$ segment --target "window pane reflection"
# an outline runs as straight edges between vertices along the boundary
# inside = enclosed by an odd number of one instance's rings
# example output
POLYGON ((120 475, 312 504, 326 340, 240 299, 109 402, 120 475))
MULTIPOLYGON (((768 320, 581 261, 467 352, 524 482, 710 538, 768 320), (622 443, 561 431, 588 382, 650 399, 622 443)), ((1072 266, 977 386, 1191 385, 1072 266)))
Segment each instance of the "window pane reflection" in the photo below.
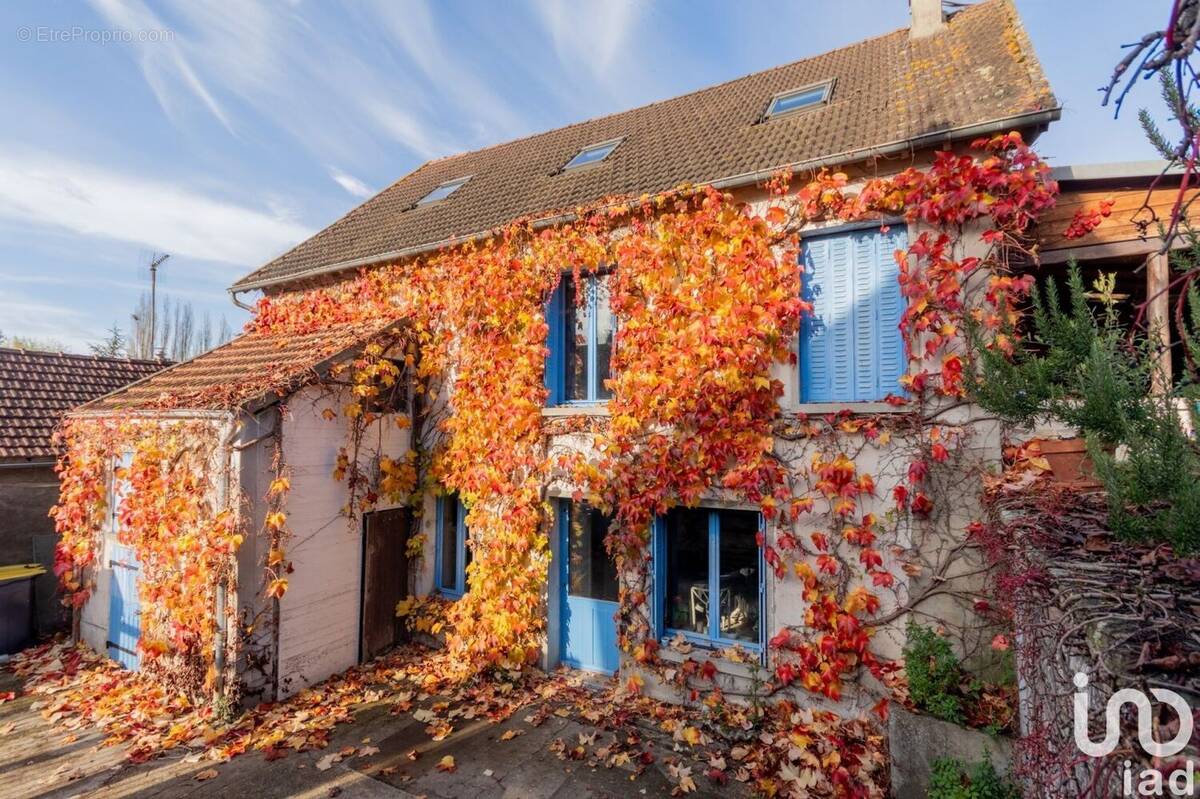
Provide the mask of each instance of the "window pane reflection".
POLYGON ((759 641, 759 556, 757 540, 758 518, 756 513, 741 511, 719 511, 720 553, 719 561, 720 571, 720 637, 755 642, 759 641))
POLYGON ((593 279, 595 290, 595 299, 594 308, 597 316, 596 355, 597 372, 596 377, 596 399, 611 399, 611 393, 604 383, 611 375, 611 358, 615 327, 615 320, 610 308, 609 275, 604 275, 593 279))
POLYGON ((683 630, 705 635, 708 631, 708 572, 709 568, 708 547, 708 512, 700 509, 673 509, 666 519, 666 575, 664 605, 664 624, 667 629, 683 630))
POLYGON ((442 508, 440 538, 441 566, 439 587, 452 590, 457 590, 457 536, 459 504, 455 495, 448 495, 441 498, 442 508))
POLYGON ((615 602, 618 598, 618 583, 615 564, 606 551, 604 541, 609 529, 609 518, 585 503, 571 502, 568 514, 568 593, 574 596, 615 602))
MULTIPOLYGON (((582 401, 588 399, 588 371, 587 367, 589 322, 585 295, 583 306, 579 304, 575 281, 572 276, 567 275, 562 278, 566 284, 565 291, 565 395, 568 400, 582 401)), ((586 281, 581 281, 583 286, 587 285, 586 281)))

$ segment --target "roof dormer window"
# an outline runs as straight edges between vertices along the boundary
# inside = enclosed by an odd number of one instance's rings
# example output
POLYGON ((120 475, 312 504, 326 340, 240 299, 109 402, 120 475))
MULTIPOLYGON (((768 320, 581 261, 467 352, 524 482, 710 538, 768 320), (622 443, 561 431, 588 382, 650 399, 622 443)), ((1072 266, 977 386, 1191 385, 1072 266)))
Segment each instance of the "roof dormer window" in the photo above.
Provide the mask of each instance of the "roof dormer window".
POLYGON ((569 170, 604 161, 617 147, 621 142, 620 138, 585 147, 563 166, 564 171, 569 170))
POLYGON ((833 80, 823 82, 776 94, 771 100, 766 113, 766 118, 769 119, 824 105, 828 102, 832 90, 833 80))
POLYGON ((468 176, 442 183, 429 192, 416 203, 417 206, 423 206, 438 202, 447 198, 468 182, 471 178, 468 176))

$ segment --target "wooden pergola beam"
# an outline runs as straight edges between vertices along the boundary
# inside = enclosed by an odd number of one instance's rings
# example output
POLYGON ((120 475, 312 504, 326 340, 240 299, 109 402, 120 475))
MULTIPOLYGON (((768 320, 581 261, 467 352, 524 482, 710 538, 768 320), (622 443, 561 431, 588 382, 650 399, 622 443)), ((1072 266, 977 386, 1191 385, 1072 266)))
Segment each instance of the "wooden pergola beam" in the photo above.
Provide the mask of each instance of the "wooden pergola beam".
POLYGON ((1148 255, 1146 262, 1146 291, 1147 301, 1145 317, 1149 339, 1155 350, 1155 369, 1152 379, 1152 390, 1156 393, 1168 393, 1172 388, 1172 378, 1169 285, 1170 284, 1168 254, 1156 252, 1148 255))

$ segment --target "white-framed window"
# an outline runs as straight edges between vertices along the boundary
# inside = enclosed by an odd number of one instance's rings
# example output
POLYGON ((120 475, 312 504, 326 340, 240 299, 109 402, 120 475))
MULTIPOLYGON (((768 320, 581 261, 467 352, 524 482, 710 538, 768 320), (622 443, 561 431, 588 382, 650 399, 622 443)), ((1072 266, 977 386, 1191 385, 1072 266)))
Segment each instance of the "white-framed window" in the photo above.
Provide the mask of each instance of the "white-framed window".
POLYGON ((431 204, 447 199, 470 180, 470 176, 468 176, 444 182, 434 188, 417 202, 417 206, 423 206, 431 204))
POLYGON ((620 138, 587 146, 580 151, 561 168, 566 171, 601 162, 608 158, 621 142, 620 138))
POLYGON ((820 83, 814 84, 783 92, 772 97, 766 112, 766 118, 770 119, 821 106, 828 102, 832 91, 833 81, 829 80, 820 83))

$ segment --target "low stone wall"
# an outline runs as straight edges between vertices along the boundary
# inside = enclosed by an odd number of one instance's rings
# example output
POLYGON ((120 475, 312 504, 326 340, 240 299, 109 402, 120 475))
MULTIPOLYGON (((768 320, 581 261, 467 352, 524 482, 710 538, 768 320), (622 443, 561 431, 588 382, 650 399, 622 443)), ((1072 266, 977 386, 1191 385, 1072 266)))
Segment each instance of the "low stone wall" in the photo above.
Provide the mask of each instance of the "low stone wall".
POLYGON ((1008 774, 1013 746, 1009 739, 966 728, 926 715, 913 713, 893 702, 888 717, 888 738, 891 767, 892 796, 896 799, 926 799, 933 763, 940 758, 952 758, 967 764, 978 762, 987 758, 999 774, 1008 774))

